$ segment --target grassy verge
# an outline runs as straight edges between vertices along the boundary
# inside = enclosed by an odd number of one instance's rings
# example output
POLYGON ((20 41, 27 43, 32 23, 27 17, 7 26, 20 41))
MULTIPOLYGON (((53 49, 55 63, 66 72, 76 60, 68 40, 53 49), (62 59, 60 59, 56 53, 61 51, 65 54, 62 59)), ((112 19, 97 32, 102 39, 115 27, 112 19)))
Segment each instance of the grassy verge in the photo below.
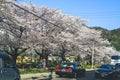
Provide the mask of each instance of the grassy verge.
MULTIPOLYGON (((29 68, 27 69, 20 69, 20 74, 26 74, 39 73, 50 72, 50 69, 41 69, 33 68, 29 68)), ((83 65, 85 64, 81 65, 84 66, 82 67, 86 69, 86 71, 92 70, 91 69, 91 65, 83 65)), ((94 64, 93 69, 95 69, 100 65, 95 65, 94 64)))
POLYGON ((50 70, 46 69, 47 70, 43 69, 20 69, 20 74, 26 74, 37 73, 50 72, 50 70))

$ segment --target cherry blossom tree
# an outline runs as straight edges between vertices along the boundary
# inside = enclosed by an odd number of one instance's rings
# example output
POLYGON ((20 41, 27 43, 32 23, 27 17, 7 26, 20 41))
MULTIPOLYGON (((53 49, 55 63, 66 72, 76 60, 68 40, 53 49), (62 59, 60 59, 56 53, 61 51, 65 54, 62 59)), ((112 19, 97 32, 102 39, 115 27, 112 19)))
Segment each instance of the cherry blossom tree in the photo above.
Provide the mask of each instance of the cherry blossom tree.
POLYGON ((12 6, 5 4, 4 5, 0 5, 1 7, 0 15, 1 19, 0 26, 0 30, 2 31, 2 35, 3 35, 1 39, 1 43, 3 46, 3 51, 4 51, 10 55, 11 55, 15 63, 16 63, 17 56, 26 51, 27 50, 26 43, 26 28, 19 23, 18 18, 14 15, 16 14, 11 13, 13 9, 11 8, 12 6))
MULTIPOLYGON (((24 3, 20 4, 22 5, 17 5, 13 3, 7 3, 3 5, 0 5, 0 30, 5 36, 0 35, 2 36, 1 41, 4 41, 0 43, 2 43, 9 48, 4 51, 9 51, 7 50, 11 49, 11 51, 19 54, 24 51, 28 48, 34 49, 36 53, 40 56, 40 59, 45 58, 46 60, 47 61, 49 54, 53 53, 58 55, 62 58, 63 62, 65 59, 65 55, 71 55, 71 54, 76 56, 78 55, 82 55, 82 57, 84 57, 89 54, 89 55, 93 56, 92 55, 99 57, 101 61, 104 56, 113 54, 114 50, 109 46, 110 44, 109 42, 101 37, 101 32, 93 29, 90 29, 86 24, 86 20, 84 20, 79 17, 70 16, 63 13, 59 10, 57 9, 53 9, 46 7, 40 7, 33 5, 35 4, 28 5, 24 3), (19 48, 21 51, 19 52, 19 48), (14 52, 16 51, 18 51, 18 52, 14 52)), ((97 58, 95 57, 93 58, 97 60, 97 58)))

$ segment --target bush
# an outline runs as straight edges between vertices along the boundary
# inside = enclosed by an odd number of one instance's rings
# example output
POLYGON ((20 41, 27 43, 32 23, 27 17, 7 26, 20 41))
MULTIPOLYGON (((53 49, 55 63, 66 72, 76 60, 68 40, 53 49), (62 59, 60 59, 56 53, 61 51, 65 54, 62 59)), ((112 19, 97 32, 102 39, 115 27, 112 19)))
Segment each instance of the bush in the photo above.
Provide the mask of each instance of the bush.
MULTIPOLYGON (((84 63, 81 63, 81 66, 86 69, 91 69, 91 65, 88 65, 84 63)), ((94 64, 93 67, 95 69, 99 67, 101 65, 99 64, 94 64)))
POLYGON ((37 64, 38 63, 31 63, 33 62, 29 63, 17 64, 18 67, 22 69, 25 69, 36 68, 37 64))
POLYGON ((48 67, 55 67, 59 65, 61 63, 57 61, 48 61, 48 67))

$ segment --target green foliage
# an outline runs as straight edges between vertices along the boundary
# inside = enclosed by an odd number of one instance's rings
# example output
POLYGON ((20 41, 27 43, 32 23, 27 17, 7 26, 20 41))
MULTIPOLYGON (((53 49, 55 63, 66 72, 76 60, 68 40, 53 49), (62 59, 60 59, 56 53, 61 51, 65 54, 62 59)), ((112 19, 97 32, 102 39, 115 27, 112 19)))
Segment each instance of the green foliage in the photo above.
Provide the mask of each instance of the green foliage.
POLYGON ((37 63, 33 62, 29 63, 27 63, 17 64, 18 67, 23 69, 27 69, 36 68, 37 67, 37 63))
POLYGON ((120 51, 120 28, 112 30, 109 30, 111 31, 98 27, 94 27, 94 29, 99 30, 103 31, 102 32, 102 37, 108 40, 109 42, 110 40, 111 46, 113 46, 116 50, 120 51))
MULTIPOLYGON (((81 63, 81 66, 86 69, 91 69, 91 65, 89 65, 85 63, 81 63)), ((101 65, 99 64, 94 64, 93 67, 95 69, 99 67, 101 65)))
POLYGON ((82 60, 81 56, 79 54, 75 59, 76 62, 81 62, 82 60))
POLYGON ((61 63, 58 61, 48 61, 48 67, 55 67, 59 65, 61 63))
POLYGON ((113 30, 111 32, 111 41, 110 41, 112 44, 116 49, 116 50, 120 51, 120 27, 119 29, 113 30))

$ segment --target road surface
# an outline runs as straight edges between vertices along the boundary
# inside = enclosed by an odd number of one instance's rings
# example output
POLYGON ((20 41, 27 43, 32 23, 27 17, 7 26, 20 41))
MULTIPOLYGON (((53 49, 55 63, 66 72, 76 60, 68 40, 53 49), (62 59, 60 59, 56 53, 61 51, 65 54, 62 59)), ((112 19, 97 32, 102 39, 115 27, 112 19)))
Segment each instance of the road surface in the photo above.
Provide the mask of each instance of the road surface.
MULTIPOLYGON (((75 79, 75 78, 64 77, 60 77, 54 74, 53 77, 53 79, 51 79, 47 76, 49 76, 49 73, 44 75, 44 76, 35 77, 31 77, 27 79, 20 79, 23 80, 106 80, 104 79, 95 79, 94 71, 92 69, 91 71, 87 71, 86 74, 86 76, 84 77, 79 78, 75 79)), ((120 80, 120 74, 117 79, 115 80, 120 80)))
POLYGON ((87 70, 86 75, 85 77, 81 77, 76 79, 74 78, 70 78, 66 77, 62 78, 57 76, 54 78, 52 79, 55 80, 95 80, 94 75, 94 71, 88 71, 87 70))

